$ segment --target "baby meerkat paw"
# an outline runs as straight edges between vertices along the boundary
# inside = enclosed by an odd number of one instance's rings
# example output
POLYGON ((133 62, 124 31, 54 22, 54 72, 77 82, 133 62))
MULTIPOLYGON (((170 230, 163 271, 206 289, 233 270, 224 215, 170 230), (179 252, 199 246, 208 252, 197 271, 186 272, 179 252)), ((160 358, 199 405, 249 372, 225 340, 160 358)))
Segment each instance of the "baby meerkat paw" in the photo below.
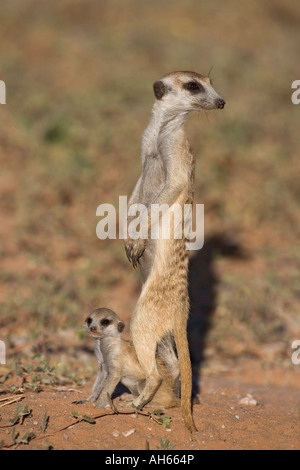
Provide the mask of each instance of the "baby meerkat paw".
POLYGON ((130 238, 129 238, 125 240, 125 249, 128 260, 132 263, 132 264, 135 270, 139 263, 139 260, 143 254, 146 246, 146 240, 144 239, 140 239, 134 240, 130 238))
POLYGON ((126 402, 133 401, 137 396, 130 393, 121 393, 123 394, 119 396, 119 401, 126 402))
POLYGON ((83 399, 85 400, 76 400, 71 403, 73 404, 77 404, 75 405, 84 404, 90 401, 87 399, 83 399))
POLYGON ((119 398, 118 406, 125 408, 131 408, 134 400, 135 398, 136 400, 137 396, 130 393, 123 393, 119 398))
POLYGON ((161 403, 150 402, 148 403, 143 407, 146 408, 165 410, 163 409, 168 408, 166 406, 161 404, 161 403))
POLYGON ((110 407, 110 405, 107 399, 100 399, 96 401, 96 403, 95 407, 98 409, 103 409, 107 407, 110 407))

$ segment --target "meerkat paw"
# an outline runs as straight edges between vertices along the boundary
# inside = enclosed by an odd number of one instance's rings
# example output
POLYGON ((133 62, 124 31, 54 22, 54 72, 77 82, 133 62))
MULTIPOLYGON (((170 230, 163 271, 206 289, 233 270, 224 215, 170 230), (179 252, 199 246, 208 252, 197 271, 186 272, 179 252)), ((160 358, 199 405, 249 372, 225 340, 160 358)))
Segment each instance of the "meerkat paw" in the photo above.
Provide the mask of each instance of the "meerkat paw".
POLYGON ((73 404, 83 404, 87 403, 96 402, 97 399, 99 395, 92 395, 90 396, 86 399, 80 400, 76 400, 71 403, 73 404))
POLYGON ((146 404, 143 408, 149 408, 158 410, 157 409, 163 410, 168 407, 159 403, 154 402, 150 402, 146 404))
POLYGON ((133 393, 123 393, 121 396, 120 394, 119 401, 124 402, 132 402, 136 397, 137 399, 137 396, 132 394, 133 393))
POLYGON ((132 400, 132 407, 138 409, 138 410, 142 410, 145 405, 145 403, 143 402, 141 402, 140 397, 134 397, 136 398, 132 400))
POLYGON ((146 246, 146 240, 144 239, 140 239, 134 240, 130 238, 128 238, 125 242, 125 249, 128 260, 132 263, 132 264, 135 270, 139 263, 139 260, 143 254, 146 246))
POLYGON ((98 409, 103 409, 107 407, 110 407, 111 406, 107 399, 98 399, 96 402, 95 408, 96 407, 98 409))
POLYGON ((129 393, 123 393, 119 398, 119 400, 118 404, 120 407, 127 408, 131 408, 134 400, 135 398, 136 400, 137 396, 129 393))
POLYGON ((72 401, 72 404, 77 405, 84 405, 86 403, 90 403, 94 401, 95 401, 97 400, 92 400, 89 398, 84 399, 86 400, 76 400, 72 401))

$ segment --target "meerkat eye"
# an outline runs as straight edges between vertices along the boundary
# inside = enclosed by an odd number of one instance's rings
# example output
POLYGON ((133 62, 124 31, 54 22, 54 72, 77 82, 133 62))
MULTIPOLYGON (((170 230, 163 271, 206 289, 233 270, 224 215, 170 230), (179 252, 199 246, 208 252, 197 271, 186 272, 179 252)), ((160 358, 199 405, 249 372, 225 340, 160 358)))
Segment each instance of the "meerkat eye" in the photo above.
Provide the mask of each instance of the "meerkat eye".
POLYGON ((106 326, 110 324, 111 322, 111 321, 107 319, 103 319, 101 322, 101 325, 106 326))
POLYGON ((194 81, 192 81, 184 84, 183 87, 192 93, 197 93, 204 92, 205 90, 203 86, 198 82, 194 81))

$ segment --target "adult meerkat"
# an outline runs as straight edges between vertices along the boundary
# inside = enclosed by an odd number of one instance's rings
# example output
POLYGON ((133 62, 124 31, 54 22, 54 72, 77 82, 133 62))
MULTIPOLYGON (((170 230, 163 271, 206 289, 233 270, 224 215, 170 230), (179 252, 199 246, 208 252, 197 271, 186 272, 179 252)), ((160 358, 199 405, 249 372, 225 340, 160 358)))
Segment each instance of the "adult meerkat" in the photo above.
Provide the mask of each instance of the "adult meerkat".
MULTIPOLYGON (((116 313, 109 309, 105 308, 97 308, 91 312, 85 321, 84 325, 89 334, 95 339, 95 352, 98 363, 98 372, 93 387, 92 392, 88 399, 76 402, 77 403, 92 402, 96 401, 96 408, 104 408, 109 402, 108 396, 111 397, 119 381, 128 388, 135 397, 141 393, 145 385, 146 379, 145 373, 138 361, 136 355, 132 342, 122 338, 121 334, 125 326, 124 322, 120 319, 116 313)), ((159 372, 163 378, 161 385, 153 400, 148 403, 149 406, 168 408, 180 405, 180 400, 175 392, 176 384, 176 378, 179 374, 179 369, 170 371, 164 358, 164 354, 168 355, 168 349, 164 350, 164 344, 161 344, 157 353, 157 363, 159 372)))
MULTIPOLYGON (((151 121, 143 134, 141 155, 142 165, 142 172, 128 203, 129 208, 135 204, 143 204, 146 208, 140 217, 140 238, 132 239, 129 235, 125 241, 125 248, 127 256, 134 266, 139 265, 143 283, 142 291, 131 320, 130 330, 137 357, 147 377, 145 386, 138 397, 134 402, 135 406, 142 406, 152 399, 162 380, 155 357, 157 345, 162 339, 174 336, 179 362, 181 378, 181 404, 184 421, 190 431, 196 430, 191 411, 192 377, 187 335, 187 322, 189 310, 188 281, 188 258, 184 237, 176 239, 177 230, 184 227, 174 227, 170 239, 150 239, 151 223, 151 207, 155 204, 167 204, 171 209, 174 204, 180 205, 183 212, 184 204, 192 204, 194 189, 194 160, 188 140, 183 129, 186 117, 192 111, 223 109, 226 102, 213 89, 209 78, 194 72, 175 72, 166 75, 154 83, 153 87, 156 100, 152 109, 151 121)), ((133 218, 128 216, 128 228, 133 218)))

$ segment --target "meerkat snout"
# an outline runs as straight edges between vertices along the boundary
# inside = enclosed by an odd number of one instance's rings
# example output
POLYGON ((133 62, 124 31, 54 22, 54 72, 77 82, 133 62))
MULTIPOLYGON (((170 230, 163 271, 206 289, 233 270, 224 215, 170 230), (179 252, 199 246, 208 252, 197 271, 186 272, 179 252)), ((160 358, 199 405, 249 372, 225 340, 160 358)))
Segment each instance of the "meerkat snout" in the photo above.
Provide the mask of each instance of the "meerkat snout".
POLYGON ((216 100, 216 107, 220 109, 223 109, 226 103, 224 99, 220 98, 216 100))

